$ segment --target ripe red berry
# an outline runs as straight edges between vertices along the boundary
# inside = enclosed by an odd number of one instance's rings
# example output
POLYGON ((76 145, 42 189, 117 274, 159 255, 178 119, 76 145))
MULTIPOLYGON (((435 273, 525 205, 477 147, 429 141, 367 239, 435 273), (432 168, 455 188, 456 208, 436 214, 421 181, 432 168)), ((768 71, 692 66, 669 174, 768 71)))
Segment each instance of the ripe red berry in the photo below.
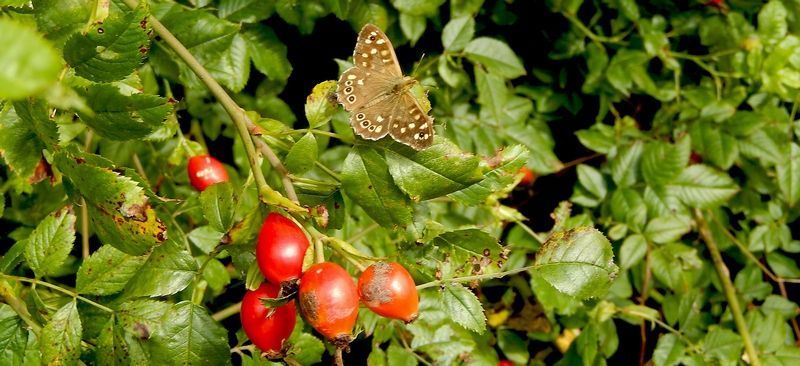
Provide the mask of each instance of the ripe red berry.
POLYGON ((188 174, 190 182, 197 190, 202 192, 208 187, 214 184, 228 181, 229 179, 228 175, 222 163, 210 155, 198 155, 190 158, 187 165, 188 174))
POLYGON ((415 283, 406 269, 398 263, 390 262, 378 262, 367 268, 360 277, 358 283, 358 290, 361 301, 371 310, 377 314, 388 318, 399 319, 409 323, 418 317, 419 298, 415 283))
POLYGON ((277 285, 264 282, 257 290, 247 291, 243 298, 241 308, 241 320, 243 329, 249 338, 258 348, 272 356, 280 356, 284 341, 290 337, 296 322, 296 312, 293 300, 275 309, 266 308, 261 301, 262 298, 273 298, 277 297, 279 289, 277 285))
POLYGON ((527 167, 528 166, 524 166, 520 168, 519 173, 523 175, 521 180, 520 181, 519 185, 522 186, 529 186, 535 181, 536 177, 532 170, 527 167))
POLYGON ((505 360, 501 360, 498 362, 498 366, 515 366, 511 361, 505 360))
POLYGON ((303 259, 310 243, 301 228, 288 218, 273 212, 268 215, 263 224, 260 231, 256 248, 256 256, 259 267, 266 279, 272 283, 281 285, 288 281, 293 281, 299 278, 302 272, 303 259))
POLYGON ((346 346, 352 339, 352 331, 356 321, 359 304, 356 286, 349 274, 339 265, 329 262, 322 262, 311 267, 301 276, 298 294, 298 299, 301 312, 308 323, 333 344, 340 348, 346 346))

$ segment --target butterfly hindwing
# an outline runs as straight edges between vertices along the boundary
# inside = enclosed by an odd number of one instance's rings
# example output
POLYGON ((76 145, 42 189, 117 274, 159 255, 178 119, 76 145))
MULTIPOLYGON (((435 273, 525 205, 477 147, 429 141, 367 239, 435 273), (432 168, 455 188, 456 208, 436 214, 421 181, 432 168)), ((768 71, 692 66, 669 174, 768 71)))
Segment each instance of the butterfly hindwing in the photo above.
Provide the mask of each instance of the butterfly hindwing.
POLYGON ((386 95, 384 100, 379 103, 374 103, 355 110, 351 113, 350 122, 357 134, 366 139, 373 140, 377 140, 385 136, 390 132, 391 112, 394 108, 394 106, 399 104, 400 100, 398 95, 386 95))
POLYGON ((420 150, 431 146, 433 139, 433 118, 427 115, 422 109, 414 97, 408 93, 404 93, 400 98, 400 103, 397 104, 392 114, 391 125, 389 131, 390 135, 397 141, 410 146, 416 150, 420 150))

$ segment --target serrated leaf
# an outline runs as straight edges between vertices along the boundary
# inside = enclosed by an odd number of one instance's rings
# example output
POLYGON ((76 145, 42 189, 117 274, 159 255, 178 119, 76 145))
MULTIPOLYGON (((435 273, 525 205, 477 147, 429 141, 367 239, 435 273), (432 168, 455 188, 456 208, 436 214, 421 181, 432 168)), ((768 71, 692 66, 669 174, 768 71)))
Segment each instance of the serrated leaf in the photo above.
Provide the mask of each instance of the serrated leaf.
POLYGON ((353 148, 344 163, 341 176, 342 180, 342 190, 357 204, 362 207, 371 218, 384 227, 389 227, 397 225, 404 226, 410 223, 412 218, 412 209, 409 200, 395 184, 389 171, 385 158, 376 150, 366 147, 357 146, 353 148))
POLYGON ((435 237, 431 242, 446 258, 437 258, 433 256, 426 256, 426 260, 434 259, 443 262, 435 267, 441 270, 444 277, 450 277, 494 273, 499 270, 498 262, 501 258, 502 248, 498 243, 496 238, 484 231, 477 229, 462 229, 443 233, 435 237))
POLYGON ((36 338, 33 333, 29 331, 27 324, 21 319, 17 315, 8 305, 0 305, 0 365, 5 366, 14 366, 21 365, 32 366, 41 364, 40 357, 39 348, 36 342, 36 338))
POLYGON ((730 168, 733 164, 738 155, 738 142, 734 137, 720 130, 719 127, 713 126, 711 122, 698 122, 693 125, 690 131, 692 138, 692 142, 696 151, 709 161, 718 167, 726 170, 730 168))
POLYGON ((16 175, 26 180, 30 179, 34 174, 36 168, 42 158, 42 150, 46 148, 44 144, 29 127, 30 125, 19 117, 14 109, 0 113, 0 144, 0 154, 12 172, 16 175))
POLYGON ((64 262, 72 249, 75 239, 75 226, 76 218, 68 205, 44 218, 25 241, 27 242, 25 253, 27 263, 38 277, 43 277, 55 272, 64 262))
POLYGON ((76 33, 68 39, 64 49, 64 59, 70 66, 74 68, 77 75, 96 82, 108 82, 122 79, 131 74, 141 63, 149 49, 149 44, 147 14, 143 2, 135 10, 127 11, 113 6, 108 17, 104 19, 102 23, 95 23, 91 25, 83 32, 76 33))
POLYGON ((235 201, 232 183, 227 182, 215 184, 210 186, 200 194, 200 204, 202 208, 204 216, 214 230, 221 233, 227 233, 233 225, 233 219, 235 207, 235 201))
POLYGON ((194 304, 188 301, 184 301, 172 306, 162 319, 162 323, 151 339, 152 361, 156 364, 216 365, 225 364, 230 361, 227 331, 212 319, 205 308, 194 304))
POLYGON ((38 93, 48 86, 55 83, 62 67, 62 63, 58 54, 54 47, 39 34, 32 29, 8 18, 0 18, 0 42, 3 46, 3 51, 0 55, 0 79, 0 99, 18 100, 38 93))
POLYGON ((26 123, 28 127, 45 146, 51 148, 59 142, 59 133, 55 121, 50 118, 48 114, 49 112, 47 104, 43 101, 38 99, 29 99, 22 101, 13 102, 14 109, 21 120, 26 123))
POLYGON ((742 355, 743 343, 741 336, 734 332, 728 329, 722 328, 718 326, 712 326, 706 334, 703 343, 704 353, 706 357, 718 361, 723 365, 735 365, 742 355))
POLYGON ((479 37, 469 42, 465 48, 464 52, 467 58, 474 62, 482 65, 488 69, 491 73, 495 73, 509 79, 518 77, 526 74, 525 68, 517 56, 506 43, 496 39, 485 37, 479 37))
POLYGON ((442 31, 441 37, 443 46, 448 51, 461 51, 472 39, 475 32, 475 21, 473 17, 469 16, 462 16, 464 17, 454 18, 449 21, 442 31))
POLYGON ((663 185, 672 181, 683 171, 687 164, 690 156, 690 138, 685 138, 674 145, 663 142, 652 142, 645 145, 644 150, 642 154, 641 169, 644 180, 650 185, 663 185))
POLYGON ((110 162, 96 155, 86 154, 71 151, 61 150, 54 155, 54 163, 64 175, 87 201, 94 230, 103 243, 109 244, 126 253, 133 255, 141 255, 154 246, 166 240, 166 227, 157 217, 142 189, 136 182, 114 171, 110 162))
POLYGON ((322 356, 325 351, 325 346, 321 340, 309 333, 301 333, 295 338, 289 339, 292 346, 288 352, 299 365, 308 366, 314 365, 320 363, 322 360, 322 356))
POLYGON ((225 18, 234 22, 239 22, 254 23, 268 18, 274 11, 275 4, 271 1, 253 0, 220 0, 218 7, 218 13, 221 18, 225 18))
POLYGON ((442 291, 442 303, 450 315, 453 321, 467 329, 479 333, 483 333, 486 328, 486 318, 480 302, 472 292, 461 284, 449 284, 442 291))
POLYGON ((116 321, 116 316, 112 315, 103 327, 97 339, 97 350, 96 352, 98 364, 107 365, 127 365, 131 363, 130 356, 130 351, 121 328, 116 321))
POLYGON ((307 97, 305 105, 305 114, 311 128, 316 128, 321 126, 328 122, 337 111, 339 106, 336 100, 335 94, 336 90, 336 81, 332 80, 328 80, 314 86, 311 93, 307 97))
POLYGON ((637 234, 627 236, 620 247, 619 258, 620 266, 622 270, 626 270, 639 263, 645 256, 647 249, 647 242, 643 235, 637 234))
POLYGON ((437 10, 446 0, 391 0, 392 4, 399 12, 419 16, 431 16, 436 14, 437 10))
POLYGON ((284 163, 287 169, 294 174, 302 174, 313 168, 318 156, 318 145, 313 133, 309 132, 294 144, 287 155, 284 163))
POLYGON ((83 330, 75 301, 70 301, 60 308, 52 317, 45 327, 42 328, 40 344, 42 355, 42 364, 53 365, 77 365, 79 357, 81 353, 81 339, 83 330))
POLYGON ((405 13, 400 13, 400 26, 403 33, 410 41, 412 46, 417 42, 424 32, 426 28, 427 23, 427 19, 423 16, 418 16, 412 15, 405 13))
POLYGON ((91 114, 79 112, 82 121, 92 128, 99 134, 113 140, 126 140, 142 138, 150 134, 163 125, 167 117, 174 107, 164 98, 156 95, 140 94, 125 95, 121 94, 118 88, 109 84, 94 84, 85 89, 82 93, 89 107, 95 113, 91 114))
POLYGON ((637 182, 637 179, 640 173, 640 169, 639 165, 641 160, 644 144, 638 141, 633 144, 620 148, 618 153, 614 158, 609 160, 609 166, 612 178, 619 187, 627 187, 632 185, 637 182))
POLYGON ((690 207, 707 208, 721 204, 736 194, 740 189, 733 180, 725 173, 714 169, 705 165, 692 165, 681 172, 679 176, 668 186, 668 190, 690 207))
POLYGON ((456 192, 451 193, 448 196, 468 205, 476 205, 480 203, 493 193, 500 192, 515 181, 515 177, 519 170, 525 163, 528 157, 528 150, 520 145, 513 145, 503 150, 500 156, 502 161, 484 174, 484 178, 478 182, 456 192))
POLYGON ((479 181, 482 174, 478 168, 479 160, 476 156, 466 153, 445 139, 437 138, 432 146, 421 151, 416 151, 404 148, 398 151, 386 150, 386 161, 395 183, 415 201, 426 200, 446 195, 465 188, 479 181))
POLYGON ((794 206, 800 198, 800 147, 795 143, 791 143, 788 149, 788 154, 784 155, 782 160, 776 165, 777 179, 778 186, 785 200, 791 208, 794 206))
POLYGON ((76 289, 78 293, 95 295, 110 295, 121 291, 130 280, 147 260, 147 256, 133 256, 125 253, 109 245, 104 245, 83 262, 77 274, 76 285, 76 289))
POLYGON ((179 292, 188 286, 194 278, 197 271, 197 264, 193 257, 185 251, 180 243, 170 240, 155 248, 138 272, 127 284, 125 293, 131 296, 148 296, 153 297, 170 295, 179 292))
POLYGON ((655 366, 667 366, 678 365, 680 360, 685 353, 685 346, 679 338, 673 334, 664 334, 659 338, 654 351, 653 352, 653 361, 655 366))
POLYGON ((247 26, 242 34, 246 42, 249 53, 256 68, 270 79, 278 81, 283 81, 287 80, 292 71, 292 67, 287 57, 287 48, 280 40, 272 29, 263 25, 256 25, 254 26, 247 26))
POLYGON ((643 234, 653 242, 661 244, 676 241, 691 230, 691 221, 689 217, 676 215, 670 215, 666 216, 661 216, 653 218, 647 225, 643 234))
POLYGON ((581 299, 593 297, 601 297, 609 287, 611 283, 616 276, 618 269, 613 260, 613 253, 610 242, 596 229, 589 227, 580 227, 574 229, 553 233, 538 251, 532 271, 532 276, 538 276, 562 293, 581 299))

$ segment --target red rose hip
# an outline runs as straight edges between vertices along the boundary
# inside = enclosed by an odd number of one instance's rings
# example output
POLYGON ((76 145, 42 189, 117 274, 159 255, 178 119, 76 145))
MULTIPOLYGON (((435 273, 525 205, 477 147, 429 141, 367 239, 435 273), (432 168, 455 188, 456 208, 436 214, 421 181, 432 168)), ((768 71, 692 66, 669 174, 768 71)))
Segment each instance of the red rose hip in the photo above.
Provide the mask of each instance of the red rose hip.
POLYGON ((229 181, 228 175, 222 163, 210 155, 198 155, 190 158, 187 165, 187 169, 190 182, 194 188, 201 192, 210 186, 217 183, 229 181))
POLYGON ((284 341, 290 337, 296 322, 296 312, 293 300, 275 309, 266 308, 261 301, 262 298, 273 298, 277 297, 279 289, 277 285, 264 282, 257 290, 247 291, 243 298, 240 315, 243 329, 253 344, 273 358, 280 357, 284 341))
POLYGON ((419 298, 415 283, 406 269, 398 263, 392 262, 378 262, 367 268, 360 277, 358 283, 358 290, 361 301, 373 312, 384 317, 403 320, 408 323, 416 319, 418 315, 419 298))
POLYGON ((260 270, 269 282, 280 285, 288 281, 293 281, 299 278, 302 272, 303 260, 309 245, 309 241, 301 228, 291 220, 275 212, 268 215, 263 224, 260 231, 256 248, 256 257, 260 270))
POLYGON ((339 265, 329 262, 317 263, 308 269, 301 278, 298 293, 298 299, 301 312, 308 323, 333 344, 340 348, 345 347, 352 339, 352 331, 355 324, 358 312, 359 302, 356 286, 349 274, 339 265))

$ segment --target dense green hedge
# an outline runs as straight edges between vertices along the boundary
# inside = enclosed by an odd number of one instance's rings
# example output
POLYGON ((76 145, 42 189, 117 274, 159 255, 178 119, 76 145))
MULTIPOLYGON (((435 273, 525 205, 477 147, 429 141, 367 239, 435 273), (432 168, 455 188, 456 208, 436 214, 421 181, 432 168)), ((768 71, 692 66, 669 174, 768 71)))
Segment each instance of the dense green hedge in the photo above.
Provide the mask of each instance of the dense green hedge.
MULTIPOLYGON (((271 211, 292 215, 312 240, 306 264, 322 257, 345 266, 355 279, 364 267, 381 258, 399 262, 411 272, 420 290, 420 318, 409 324, 381 318, 362 307, 346 364, 395 365, 494 365, 505 359, 517 364, 800 365, 797 294, 800 202, 800 124, 796 115, 800 98, 800 5, 790 1, 663 1, 364 0, 111 0, 0 0, 0 254, 0 364, 270 364, 247 339, 236 314, 245 289, 255 289, 263 280, 253 250, 263 218, 271 211), (421 82, 411 92, 436 121, 435 145, 419 152, 391 140, 369 141, 356 136, 334 94, 339 73, 353 65, 350 56, 359 29, 370 22, 385 30, 398 52, 403 70, 421 82), (212 153, 226 164, 230 180, 198 193, 188 183, 186 160, 200 153, 212 153)), ((330 361, 335 350, 300 319, 289 341, 285 363, 304 365, 330 361)))

